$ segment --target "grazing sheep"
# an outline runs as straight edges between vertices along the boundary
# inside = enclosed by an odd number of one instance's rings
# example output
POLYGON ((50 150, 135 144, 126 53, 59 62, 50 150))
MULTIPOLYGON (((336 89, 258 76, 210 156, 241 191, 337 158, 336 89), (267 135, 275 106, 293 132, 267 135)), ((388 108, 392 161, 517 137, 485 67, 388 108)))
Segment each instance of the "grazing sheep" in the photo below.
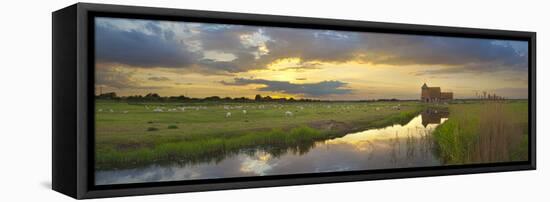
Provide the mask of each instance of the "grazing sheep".
POLYGON ((289 117, 293 116, 293 113, 289 111, 286 111, 285 114, 285 116, 289 117))
POLYGON ((127 114, 129 112, 127 111, 123 111, 124 114, 127 114))
POLYGON ((104 110, 102 109, 98 109, 98 112, 102 112, 104 110))
POLYGON ((247 110, 242 110, 243 114, 247 114, 247 110))
POLYGON ((157 112, 163 112, 163 109, 159 108, 156 108, 152 111, 157 112))
POLYGON ((184 107, 180 107, 180 110, 183 112, 185 112, 185 108, 184 107))
POLYGON ((396 110, 400 110, 400 106, 392 106, 392 109, 396 110))
POLYGON ((225 117, 227 118, 231 117, 231 112, 227 112, 225 117))
POLYGON ((379 111, 381 109, 378 107, 376 107, 376 111, 379 111))
POLYGON ((113 109, 109 109, 109 110, 112 114, 114 111, 113 109))

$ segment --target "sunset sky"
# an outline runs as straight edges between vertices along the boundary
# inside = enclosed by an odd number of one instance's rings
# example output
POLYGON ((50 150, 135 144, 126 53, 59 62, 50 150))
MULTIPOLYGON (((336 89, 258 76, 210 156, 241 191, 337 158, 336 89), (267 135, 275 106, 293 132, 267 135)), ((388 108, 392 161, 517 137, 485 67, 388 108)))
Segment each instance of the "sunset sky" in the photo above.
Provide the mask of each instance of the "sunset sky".
POLYGON ((355 100, 389 98, 408 99, 419 99, 421 85, 438 86, 444 91, 453 91, 456 99, 474 97, 477 92, 486 91, 510 98, 526 98, 528 83, 528 42, 461 38, 389 34, 286 28, 144 20, 105 18, 95 18, 96 92, 115 92, 119 95, 144 95, 150 92, 158 93, 162 96, 183 95, 193 97, 221 96, 253 98, 257 94, 279 97, 310 98, 328 100, 355 100))

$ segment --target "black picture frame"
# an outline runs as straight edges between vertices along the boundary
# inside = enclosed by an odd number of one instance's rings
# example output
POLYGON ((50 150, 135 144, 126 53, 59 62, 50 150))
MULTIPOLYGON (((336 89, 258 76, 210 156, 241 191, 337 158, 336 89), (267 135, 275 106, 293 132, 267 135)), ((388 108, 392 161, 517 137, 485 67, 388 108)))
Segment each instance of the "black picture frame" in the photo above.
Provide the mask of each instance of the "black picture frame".
POLYGON ((494 30, 390 23, 280 16, 159 8, 80 3, 52 12, 52 73, 53 77, 52 86, 53 90, 52 101, 53 116, 52 129, 52 189, 77 199, 137 195, 171 193, 263 187, 372 180, 417 177, 527 170, 536 170, 536 32, 494 30), (94 174, 94 95, 94 43, 92 19, 97 16, 184 21, 287 27, 354 31, 446 36, 499 39, 523 40, 529 43, 529 157, 527 162, 516 162, 445 166, 414 168, 403 168, 365 171, 354 171, 327 173, 318 173, 234 178, 109 185, 97 185, 93 184, 94 174))

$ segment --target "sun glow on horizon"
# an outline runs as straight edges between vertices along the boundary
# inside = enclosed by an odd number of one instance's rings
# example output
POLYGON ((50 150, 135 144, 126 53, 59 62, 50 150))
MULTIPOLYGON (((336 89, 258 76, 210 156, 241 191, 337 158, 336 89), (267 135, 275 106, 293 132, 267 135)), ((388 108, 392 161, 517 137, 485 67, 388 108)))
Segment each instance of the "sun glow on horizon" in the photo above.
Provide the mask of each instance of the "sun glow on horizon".
POLYGON ((256 93, 273 97, 326 99, 330 100, 399 99, 418 99, 419 88, 424 82, 455 93, 456 98, 471 98, 478 92, 487 91, 511 98, 526 98, 528 85, 527 60, 527 42, 515 41, 374 33, 235 25, 145 20, 129 20, 113 18, 97 18, 96 23, 96 36, 102 40, 96 40, 96 93, 113 92, 123 96, 145 94, 153 92, 166 96, 184 95, 194 97, 253 97, 256 93), (239 78, 242 83, 235 83, 239 78), (477 52, 469 50, 482 50, 477 52))

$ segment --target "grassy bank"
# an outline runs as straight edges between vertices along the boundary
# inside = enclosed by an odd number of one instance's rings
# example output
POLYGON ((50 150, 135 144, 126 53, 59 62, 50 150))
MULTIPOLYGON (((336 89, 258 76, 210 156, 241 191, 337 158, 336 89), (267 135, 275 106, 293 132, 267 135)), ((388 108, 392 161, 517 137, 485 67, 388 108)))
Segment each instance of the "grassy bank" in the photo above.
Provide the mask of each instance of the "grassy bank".
POLYGON ((132 105, 126 103, 102 102, 96 104, 97 111, 96 115, 96 169, 111 169, 166 162, 189 163, 222 160, 224 156, 233 154, 247 149, 261 148, 276 156, 290 150, 299 153, 307 152, 317 141, 338 137, 350 132, 408 122, 425 107, 416 102, 367 103, 339 102, 304 104, 282 104, 271 103, 225 104, 215 103, 187 106, 174 104, 166 105, 151 103, 132 105), (163 112, 152 112, 158 108, 164 108, 163 112), (182 107, 187 109, 173 111, 182 107), (228 112, 232 113, 230 117, 226 116, 228 112), (292 112, 291 116, 285 112, 292 112))
POLYGON ((448 120, 434 131, 434 136, 440 155, 446 164, 486 163, 493 162, 497 162, 518 161, 527 160, 528 155, 527 151, 528 143, 527 139, 528 119, 528 106, 526 101, 510 101, 508 102, 491 102, 464 104, 456 104, 450 106, 450 115, 448 120))

